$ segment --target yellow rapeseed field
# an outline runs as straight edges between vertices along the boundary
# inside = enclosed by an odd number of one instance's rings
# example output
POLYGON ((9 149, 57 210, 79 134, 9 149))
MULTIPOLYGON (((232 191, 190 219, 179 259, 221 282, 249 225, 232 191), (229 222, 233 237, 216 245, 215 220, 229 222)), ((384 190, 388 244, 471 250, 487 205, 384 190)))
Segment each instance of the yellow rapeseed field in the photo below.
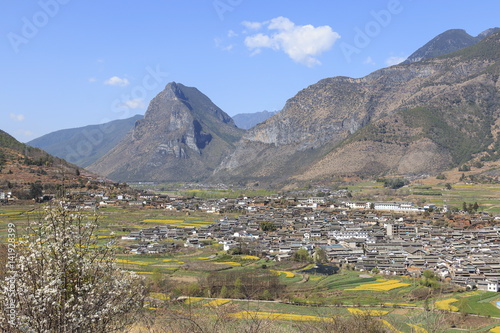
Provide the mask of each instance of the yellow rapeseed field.
POLYGON ((245 260, 256 260, 260 259, 259 257, 250 255, 247 255, 240 257, 245 260))
POLYGON ((415 333, 427 333, 429 332, 425 329, 421 327, 414 324, 408 324, 406 325, 410 326, 415 333))
POLYGON ((399 280, 391 280, 383 282, 368 284, 363 284, 354 288, 345 289, 345 290, 366 291, 386 291, 402 287, 408 286, 410 284, 400 282, 399 280))
POLYGON ((115 262, 118 263, 132 264, 137 265, 141 265, 146 266, 150 264, 146 262, 142 262, 136 261, 136 262, 128 260, 122 259, 115 259, 115 262))
POLYGON ((204 306, 216 307, 230 302, 232 301, 229 299, 216 299, 208 303, 203 305, 204 306))
POLYGON ((241 264, 236 262, 214 262, 214 264, 223 265, 225 264, 235 266, 241 266, 241 264))
POLYGON ((388 311, 380 310, 363 310, 356 308, 348 308, 347 310, 351 313, 357 315, 361 315, 378 316, 382 316, 388 314, 388 311))
POLYGON ((435 307, 439 309, 451 311, 455 311, 455 312, 459 310, 458 307, 452 305, 450 304, 459 300, 455 298, 451 298, 449 299, 437 301, 435 303, 435 307))
POLYGON ((296 275, 293 272, 285 271, 272 270, 270 271, 279 275, 281 274, 285 274, 287 278, 292 278, 296 275))
POLYGON ((381 322, 386 326, 393 332, 399 333, 403 333, 402 332, 398 330, 392 325, 390 323, 383 319, 380 319, 381 322))
POLYGON ((288 321, 320 321, 324 320, 327 321, 331 321, 331 318, 305 315, 287 314, 283 313, 265 312, 246 311, 242 311, 231 315, 235 318, 240 319, 247 319, 251 318, 260 319, 270 319, 288 321))
POLYGON ((203 298, 201 297, 189 297, 191 298, 187 298, 184 303, 187 304, 192 304, 203 300, 203 298))

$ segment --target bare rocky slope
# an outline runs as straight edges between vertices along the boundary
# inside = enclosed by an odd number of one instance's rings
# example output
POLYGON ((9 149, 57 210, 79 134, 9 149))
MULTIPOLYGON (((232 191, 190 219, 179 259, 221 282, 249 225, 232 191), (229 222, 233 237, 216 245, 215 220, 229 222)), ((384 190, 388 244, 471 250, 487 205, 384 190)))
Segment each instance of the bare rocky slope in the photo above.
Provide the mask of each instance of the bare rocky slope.
POLYGON ((432 174, 466 162, 480 155, 485 159, 499 159, 495 148, 500 146, 497 136, 500 107, 500 61, 500 33, 496 32, 470 47, 445 55, 414 63, 398 65, 379 70, 365 77, 358 79, 339 77, 325 79, 301 91, 288 101, 281 112, 249 130, 238 143, 234 152, 224 160, 216 170, 215 177, 224 180, 266 180, 271 182, 284 181, 292 177, 297 180, 326 179, 340 175, 421 174, 432 174))
POLYGON ((240 139, 244 131, 236 127, 232 119, 197 89, 171 82, 151 101, 143 119, 136 121, 135 126, 112 150, 87 168, 92 171, 106 176, 116 181, 164 181, 168 182, 201 180, 207 178, 220 163, 221 159, 235 149, 233 144, 240 139))

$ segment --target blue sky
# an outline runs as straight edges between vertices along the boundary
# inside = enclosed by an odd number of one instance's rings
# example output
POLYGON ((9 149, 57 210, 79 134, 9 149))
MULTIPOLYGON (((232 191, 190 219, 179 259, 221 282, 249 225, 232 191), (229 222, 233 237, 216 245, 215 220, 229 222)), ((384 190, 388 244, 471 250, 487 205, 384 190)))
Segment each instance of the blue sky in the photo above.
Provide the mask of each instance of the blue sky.
POLYGON ((500 1, 343 1, 321 0, 302 1, 288 0, 167 0, 147 1, 113 0, 106 1, 58 0, 23 1, 3 0, 0 15, 0 97, 1 103, 0 128, 24 142, 56 130, 83 126, 144 113, 150 100, 170 81, 196 87, 229 115, 267 110, 280 110, 287 100, 306 87, 324 78, 336 76, 362 77, 375 70, 401 61, 432 38, 448 29, 460 28, 475 36, 487 28, 499 26, 500 1))

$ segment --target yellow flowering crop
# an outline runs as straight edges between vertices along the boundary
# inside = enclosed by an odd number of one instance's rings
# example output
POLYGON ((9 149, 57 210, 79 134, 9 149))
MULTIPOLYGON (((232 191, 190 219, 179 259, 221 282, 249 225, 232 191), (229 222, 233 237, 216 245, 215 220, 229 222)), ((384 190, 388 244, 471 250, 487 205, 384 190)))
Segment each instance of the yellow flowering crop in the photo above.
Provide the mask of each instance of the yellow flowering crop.
POLYGON ((344 290, 366 291, 386 291, 402 287, 408 286, 410 284, 399 282, 401 281, 395 280, 390 280, 388 281, 383 282, 368 284, 363 284, 354 288, 346 289, 344 290))
POLYGON ((229 299, 216 299, 208 303, 203 305, 204 306, 216 307, 230 302, 232 301, 229 299))
POLYGON ((381 322, 386 326, 393 332, 399 333, 403 333, 402 332, 398 330, 392 325, 390 323, 383 319, 380 319, 381 322))
POLYGON ((388 311, 380 310, 363 310, 356 308, 348 308, 347 310, 351 313, 357 315, 361 315, 378 316, 382 316, 388 314, 388 311))
POLYGON ((118 263, 132 264, 137 265, 141 265, 146 266, 150 264, 146 262, 142 262, 136 261, 136 262, 128 260, 122 259, 115 259, 115 262, 118 263))
POLYGON ((225 264, 235 266, 239 266, 242 264, 235 262, 214 262, 214 264, 223 265, 225 264))
POLYGON ((187 298, 184 303, 187 304, 192 304, 200 301, 204 299, 201 297, 189 297, 191 298, 187 298))
POLYGON ((281 274, 285 274, 287 278, 292 278, 296 275, 293 272, 285 271, 271 270, 271 272, 273 272, 279 275, 281 274))
POLYGON ((250 255, 247 255, 240 257, 245 260, 256 260, 260 259, 259 257, 250 255))
POLYGON ((437 301, 435 302, 435 306, 436 308, 450 311, 455 311, 455 312, 459 310, 458 307, 451 305, 451 303, 458 301, 458 299, 452 298, 449 299, 437 301))
POLYGON ((305 315, 287 314, 283 313, 267 312, 243 311, 231 315, 235 318, 240 319, 247 319, 251 318, 260 319, 270 319, 288 321, 319 321, 324 320, 329 321, 333 320, 330 318, 305 315))
POLYGON ((406 324, 411 327, 412 327, 412 331, 414 331, 416 333, 427 333, 429 332, 425 329, 421 327, 414 324, 406 324))

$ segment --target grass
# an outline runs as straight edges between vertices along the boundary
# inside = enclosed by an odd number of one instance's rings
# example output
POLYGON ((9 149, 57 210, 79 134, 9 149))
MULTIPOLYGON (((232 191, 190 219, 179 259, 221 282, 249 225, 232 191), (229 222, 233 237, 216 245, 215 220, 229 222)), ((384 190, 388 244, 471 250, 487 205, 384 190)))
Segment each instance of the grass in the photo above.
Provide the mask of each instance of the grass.
POLYGON ((483 315, 487 316, 500 317, 500 310, 494 305, 490 303, 495 299, 497 299, 500 297, 497 293, 489 292, 483 294, 460 298, 456 304, 460 312, 483 315))

